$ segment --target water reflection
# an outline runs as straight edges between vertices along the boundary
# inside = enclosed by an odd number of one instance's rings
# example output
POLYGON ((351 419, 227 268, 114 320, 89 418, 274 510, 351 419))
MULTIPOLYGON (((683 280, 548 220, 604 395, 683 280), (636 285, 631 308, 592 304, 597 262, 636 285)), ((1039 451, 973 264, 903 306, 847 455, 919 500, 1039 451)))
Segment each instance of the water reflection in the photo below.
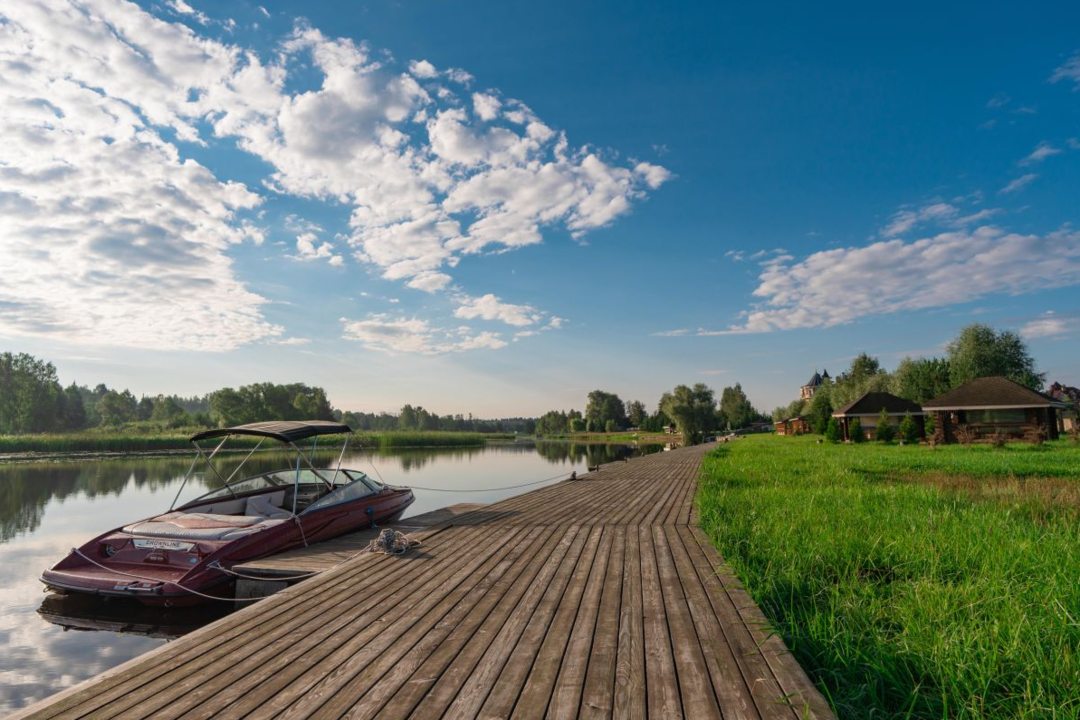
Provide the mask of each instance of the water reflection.
MULTIPOLYGON (((170 506, 190 466, 190 456, 179 456, 0 464, 0 714, 38 700, 128 660, 231 610, 231 606, 218 606, 194 615, 148 611, 134 604, 43 596, 40 573, 75 547, 106 530, 164 511, 170 506)), ((626 447, 544 442, 534 444, 520 443, 474 448, 395 450, 375 453, 349 453, 342 465, 380 476, 387 482, 419 488, 408 516, 460 502, 493 502, 523 492, 499 488, 531 481, 555 482, 574 472, 642 452, 626 447)), ((283 467, 289 456, 278 453, 260 453, 249 458, 246 469, 256 473, 283 467)), ((180 501, 189 500, 220 483, 199 474, 185 487, 180 501)), ((226 457, 221 473, 227 475, 244 454, 226 457)), ((338 456, 330 451, 318 458, 331 465, 338 456)))

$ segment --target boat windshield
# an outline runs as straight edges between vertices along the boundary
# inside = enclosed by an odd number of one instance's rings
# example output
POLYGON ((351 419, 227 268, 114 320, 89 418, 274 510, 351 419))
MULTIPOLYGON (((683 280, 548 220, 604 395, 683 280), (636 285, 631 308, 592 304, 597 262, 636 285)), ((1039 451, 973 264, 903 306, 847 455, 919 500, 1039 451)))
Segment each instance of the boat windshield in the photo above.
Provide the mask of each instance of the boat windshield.
POLYGON ((371 495, 376 494, 382 490, 384 486, 363 473, 355 471, 340 471, 335 481, 335 488, 328 493, 309 505, 301 514, 305 514, 320 509, 351 501, 371 495))

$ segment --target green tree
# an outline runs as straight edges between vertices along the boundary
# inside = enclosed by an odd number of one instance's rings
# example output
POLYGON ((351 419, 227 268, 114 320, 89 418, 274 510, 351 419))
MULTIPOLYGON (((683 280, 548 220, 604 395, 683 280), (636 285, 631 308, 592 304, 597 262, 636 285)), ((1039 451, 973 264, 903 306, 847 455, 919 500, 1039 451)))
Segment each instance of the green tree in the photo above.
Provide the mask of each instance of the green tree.
POLYGON ((571 433, 580 433, 586 431, 586 423, 584 419, 580 417, 574 417, 569 420, 569 428, 571 433))
POLYGON ((687 445, 700 443, 706 431, 715 427, 716 417, 716 406, 714 392, 704 384, 698 383, 691 388, 680 384, 670 393, 665 393, 661 400, 662 412, 674 421, 682 434, 687 445))
POLYGON ((919 440, 920 434, 918 425, 912 416, 908 412, 901 421, 898 428, 899 436, 905 444, 917 444, 919 440))
POLYGON ((79 387, 73 383, 64 390, 64 413, 62 423, 63 430, 76 430, 84 428, 87 424, 87 420, 83 397, 79 387))
POLYGON ((824 435, 834 410, 831 399, 829 386, 823 384, 815 393, 806 412, 807 418, 813 432, 824 435))
POLYGON ((891 425, 889 415, 886 409, 882 408, 877 421, 877 425, 875 431, 875 436, 878 441, 886 443, 890 442, 894 439, 895 433, 895 428, 891 425))
POLYGON ((951 389, 949 362, 942 358, 922 358, 916 359, 904 358, 893 372, 890 383, 890 392, 896 395, 921 404, 951 389))
POLYGON ((1035 390, 1041 389, 1045 382, 1045 374, 1036 372, 1035 363, 1022 339, 1011 331, 996 332, 993 328, 982 324, 974 324, 966 327, 948 346, 948 357, 951 385, 955 387, 976 378, 990 376, 1003 376, 1035 390))
POLYGON ((641 428, 648 415, 645 405, 642 402, 634 400, 627 403, 626 410, 627 421, 631 427, 641 428))
POLYGON ((627 423, 625 406, 622 400, 615 394, 599 390, 594 390, 588 394, 586 409, 584 415, 587 421, 592 421, 592 431, 601 431, 609 420, 614 421, 618 428, 626 427, 627 423))
POLYGON ((859 419, 855 418, 849 423, 848 430, 849 439, 854 443, 862 443, 866 438, 859 419))
POLYGON ((606 421, 604 428, 604 431, 608 433, 614 433, 618 428, 614 420, 609 420, 606 421))
POLYGON ((830 417, 827 422, 824 432, 825 439, 833 443, 838 443, 842 438, 842 433, 839 423, 836 418, 830 417))
POLYGON ((752 423, 758 414, 748 399, 740 384, 736 383, 733 387, 725 387, 722 392, 720 403, 721 422, 726 421, 728 429, 735 429, 747 427, 752 423))
POLYGON ((121 392, 110 390, 98 401, 97 410, 101 425, 116 426, 135 420, 137 416, 137 401, 128 389, 121 392))
POLYGON ((40 432, 58 429, 62 424, 62 413, 64 405, 64 393, 58 381, 55 368, 52 364, 24 353, 14 354, 7 352, 0 354, 0 433, 21 433, 40 432))
POLYGON ((150 418, 156 422, 160 422, 172 427, 179 427, 186 424, 191 420, 188 414, 172 396, 158 395, 152 402, 152 409, 150 418))

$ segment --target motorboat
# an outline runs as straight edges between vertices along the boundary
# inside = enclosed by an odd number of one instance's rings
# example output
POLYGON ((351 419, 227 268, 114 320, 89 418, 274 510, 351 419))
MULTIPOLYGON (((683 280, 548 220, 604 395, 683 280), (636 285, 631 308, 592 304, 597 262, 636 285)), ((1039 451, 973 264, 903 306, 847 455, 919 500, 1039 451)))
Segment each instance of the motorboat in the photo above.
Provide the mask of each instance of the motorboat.
POLYGON ((202 431, 191 438, 197 454, 168 511, 106 532, 76 549, 42 574, 41 580, 52 592, 133 598, 147 605, 182 606, 217 600, 232 600, 234 565, 398 519, 415 498, 410 488, 387 485, 363 472, 340 467, 352 432, 348 425, 327 421, 270 421, 202 431), (290 449, 296 460, 281 469, 248 476, 241 473, 246 463, 270 439, 290 449), (321 436, 345 436, 335 467, 316 467, 315 458, 321 436), (259 438, 239 464, 226 475, 221 467, 231 440, 240 437, 259 438), (176 506, 185 487, 201 466, 204 480, 216 480, 220 486, 184 504, 176 506))

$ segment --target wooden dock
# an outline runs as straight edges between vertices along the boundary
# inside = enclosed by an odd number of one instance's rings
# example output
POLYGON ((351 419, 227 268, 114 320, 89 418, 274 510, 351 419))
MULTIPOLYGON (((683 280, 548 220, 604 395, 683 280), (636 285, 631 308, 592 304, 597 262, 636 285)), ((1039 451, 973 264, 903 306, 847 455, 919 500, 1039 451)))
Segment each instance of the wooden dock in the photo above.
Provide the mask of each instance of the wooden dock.
POLYGON ((773 718, 834 717, 827 705, 694 522, 693 496, 704 447, 693 447, 605 466, 597 472, 489 505, 420 533, 424 545, 403 556, 364 554, 23 711, 19 717, 48 718, 473 718, 773 718))

